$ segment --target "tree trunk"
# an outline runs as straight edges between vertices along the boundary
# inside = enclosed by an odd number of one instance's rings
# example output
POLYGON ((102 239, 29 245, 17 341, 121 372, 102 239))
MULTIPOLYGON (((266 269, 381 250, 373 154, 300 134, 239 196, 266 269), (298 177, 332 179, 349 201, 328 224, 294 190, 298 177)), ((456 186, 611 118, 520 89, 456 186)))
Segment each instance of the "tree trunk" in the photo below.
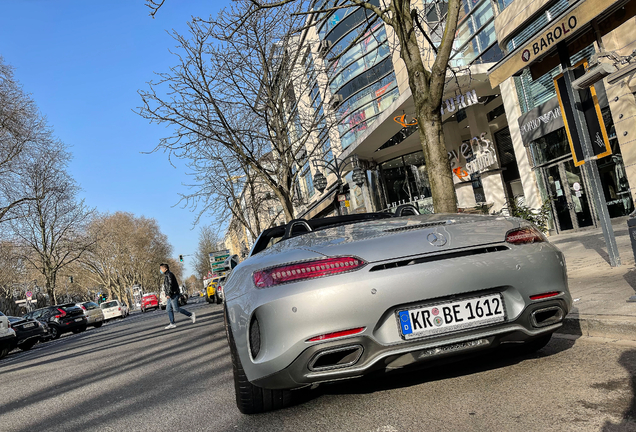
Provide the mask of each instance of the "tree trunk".
POLYGON ((421 107, 417 114, 419 135, 425 158, 426 167, 432 193, 434 209, 435 213, 457 213, 457 199, 444 138, 442 122, 440 111, 432 110, 428 107, 421 107))
POLYGON ((439 213, 457 213, 456 195, 447 151, 445 146, 440 108, 441 100, 437 100, 431 97, 431 72, 427 71, 423 63, 418 42, 410 13, 410 2, 398 2, 399 8, 405 9, 397 12, 394 29, 397 33, 400 44, 400 55, 404 62, 408 73, 409 83, 415 107, 415 116, 418 121, 419 136, 423 151, 433 199, 434 212, 439 213))

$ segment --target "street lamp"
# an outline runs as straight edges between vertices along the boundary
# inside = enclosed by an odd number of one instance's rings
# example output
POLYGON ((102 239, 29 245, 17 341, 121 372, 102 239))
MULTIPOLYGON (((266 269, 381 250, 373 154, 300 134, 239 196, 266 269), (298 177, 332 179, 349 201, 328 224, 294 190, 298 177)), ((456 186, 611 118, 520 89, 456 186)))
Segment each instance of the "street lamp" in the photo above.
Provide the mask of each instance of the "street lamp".
MULTIPOLYGON (((359 164, 359 159, 357 155, 353 154, 341 160, 335 158, 331 161, 313 160, 314 168, 315 166, 317 172, 314 176, 314 187, 322 194, 327 186, 327 177, 317 169, 321 167, 337 176, 338 194, 342 193, 343 187, 343 180, 342 180, 345 170, 349 165, 353 165, 352 179, 355 184, 361 187, 364 183, 365 179, 365 175, 359 164)), ((341 215, 341 211, 339 206, 337 206, 338 215, 341 215)))

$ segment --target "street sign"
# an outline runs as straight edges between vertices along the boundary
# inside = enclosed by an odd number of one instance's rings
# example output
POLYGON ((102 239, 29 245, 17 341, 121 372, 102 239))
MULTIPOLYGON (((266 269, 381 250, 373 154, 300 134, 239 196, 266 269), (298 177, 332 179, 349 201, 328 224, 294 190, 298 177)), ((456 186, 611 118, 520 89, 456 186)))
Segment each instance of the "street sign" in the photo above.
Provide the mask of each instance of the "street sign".
POLYGON ((209 256, 211 271, 214 272, 223 271, 225 268, 224 262, 230 255, 230 250, 220 250, 210 253, 209 256))
POLYGON ((32 292, 31 291, 27 291, 26 294, 26 296, 29 300, 32 296, 32 292))
POLYGON ((339 202, 343 202, 346 201, 346 195, 342 194, 338 195, 338 200, 339 202))

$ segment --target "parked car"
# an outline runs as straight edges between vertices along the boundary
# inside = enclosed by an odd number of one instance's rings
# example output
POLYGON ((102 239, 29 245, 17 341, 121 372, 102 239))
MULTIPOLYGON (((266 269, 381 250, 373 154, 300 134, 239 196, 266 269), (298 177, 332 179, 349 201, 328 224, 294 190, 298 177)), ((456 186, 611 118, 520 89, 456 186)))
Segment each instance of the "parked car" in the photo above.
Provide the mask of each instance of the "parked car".
POLYGON ((12 350, 16 340, 16 336, 15 332, 11 327, 7 316, 0 312, 0 359, 4 357, 12 350))
POLYGON ((297 219, 285 225, 265 230, 257 239, 248 258, 234 269, 224 287, 226 329, 233 365, 237 406, 242 413, 255 413, 282 407, 292 402, 297 388, 364 375, 379 370, 391 370, 449 357, 466 356, 507 344, 525 352, 535 351, 546 345, 572 306, 564 256, 539 230, 526 221, 511 217, 457 214, 408 215, 398 208, 395 214, 358 214, 310 220, 297 219))
MULTIPOLYGON (((162 310, 166 310, 168 298, 167 297, 163 291, 161 291, 160 294, 160 307, 162 310)), ((184 306, 188 302, 188 298, 187 294, 181 293, 179 296, 178 302, 180 306, 184 306)))
POLYGON ((104 319, 104 315, 99 305, 96 303, 89 301, 90 302, 76 303, 76 306, 80 307, 83 310, 84 314, 87 318, 87 325, 97 328, 102 327, 104 319))
POLYGON ((85 331, 87 327, 87 319, 82 309, 73 303, 51 306, 35 310, 24 315, 22 318, 33 319, 44 322, 48 325, 50 334, 52 339, 57 339, 64 333, 70 332, 77 333, 85 331))
POLYGON ((214 304, 219 304, 220 302, 219 296, 217 294, 218 287, 225 282, 227 276, 219 276, 212 279, 209 283, 206 290, 206 302, 214 304))
POLYGON ((215 301, 216 299, 216 304, 221 304, 223 301, 224 297, 223 286, 225 285, 226 277, 228 276, 223 276, 225 277, 222 277, 218 284, 216 288, 216 296, 215 301))
POLYGON ((12 317, 8 317, 11 327, 15 332, 16 336, 15 341, 11 349, 18 348, 24 351, 30 350, 36 343, 45 341, 51 338, 47 324, 38 321, 34 319, 19 317, 12 317))
POLYGON ((107 321, 116 318, 124 318, 127 314, 127 308, 118 300, 110 300, 112 301, 105 302, 100 305, 102 311, 104 316, 104 320, 107 321))
POLYGON ((145 312, 149 309, 159 309, 159 300, 156 294, 157 293, 147 293, 142 296, 141 303, 141 312, 145 312))

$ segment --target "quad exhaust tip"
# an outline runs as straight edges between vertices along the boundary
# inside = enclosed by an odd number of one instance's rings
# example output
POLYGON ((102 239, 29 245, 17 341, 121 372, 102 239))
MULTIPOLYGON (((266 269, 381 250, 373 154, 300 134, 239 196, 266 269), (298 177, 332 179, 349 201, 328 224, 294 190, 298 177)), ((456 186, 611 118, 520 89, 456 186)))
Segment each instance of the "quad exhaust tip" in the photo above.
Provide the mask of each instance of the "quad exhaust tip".
POLYGON ((308 368, 313 371, 322 371, 348 367, 356 364, 362 355, 363 351, 363 347, 360 345, 351 345, 322 351, 316 354, 309 363, 308 368))
POLYGON ((558 323, 563 321, 564 316, 564 312, 562 308, 558 306, 554 306, 535 310, 531 315, 532 324, 536 327, 544 327, 558 323))

